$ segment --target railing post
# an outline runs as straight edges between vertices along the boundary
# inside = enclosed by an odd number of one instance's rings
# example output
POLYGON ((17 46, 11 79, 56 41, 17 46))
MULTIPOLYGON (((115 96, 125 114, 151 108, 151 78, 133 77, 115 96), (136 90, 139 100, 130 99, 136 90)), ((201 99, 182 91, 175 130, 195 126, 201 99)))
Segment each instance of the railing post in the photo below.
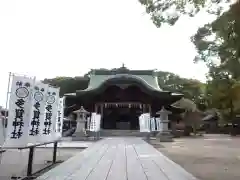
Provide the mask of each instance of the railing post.
POLYGON ((27 176, 31 176, 32 174, 32 168, 34 153, 34 148, 36 147, 30 147, 29 150, 28 167, 27 170, 27 176))
POLYGON ((51 163, 55 164, 56 163, 57 149, 58 142, 56 142, 58 141, 54 142, 53 155, 53 162, 51 163))

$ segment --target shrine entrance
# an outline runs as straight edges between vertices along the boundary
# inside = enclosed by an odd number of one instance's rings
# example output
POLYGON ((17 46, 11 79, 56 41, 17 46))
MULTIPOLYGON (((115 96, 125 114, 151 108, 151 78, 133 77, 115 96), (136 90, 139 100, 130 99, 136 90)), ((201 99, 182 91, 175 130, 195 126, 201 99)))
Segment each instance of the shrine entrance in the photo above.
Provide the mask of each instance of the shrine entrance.
POLYGON ((105 103, 103 109, 102 115, 102 119, 101 128, 104 129, 109 129, 128 130, 139 130, 139 117, 143 112, 143 106, 145 106, 145 105, 138 103, 105 103))
POLYGON ((94 96, 95 105, 94 103, 94 108, 93 112, 95 112, 101 115, 101 129, 116 130, 139 130, 139 116, 143 113, 151 113, 151 104, 148 103, 152 101, 151 96, 146 93, 142 90, 140 84, 139 86, 130 84, 119 84, 121 82, 117 81, 114 85, 110 84, 105 84, 107 85, 105 89, 103 89, 101 95, 94 96))

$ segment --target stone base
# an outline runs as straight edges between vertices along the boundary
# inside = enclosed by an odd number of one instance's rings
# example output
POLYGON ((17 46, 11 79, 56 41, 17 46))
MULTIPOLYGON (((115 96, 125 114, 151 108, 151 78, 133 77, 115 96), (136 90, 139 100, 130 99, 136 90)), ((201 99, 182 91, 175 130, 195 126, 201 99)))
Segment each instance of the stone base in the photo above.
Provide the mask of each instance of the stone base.
POLYGON ((161 142, 173 142, 173 136, 168 132, 162 133, 164 132, 161 132, 157 134, 156 138, 161 142))
POLYGON ((75 141, 79 141, 86 140, 88 138, 85 134, 84 132, 75 132, 72 136, 72 140, 75 141))
POLYGON ((88 139, 88 137, 72 137, 72 141, 87 141, 88 139))

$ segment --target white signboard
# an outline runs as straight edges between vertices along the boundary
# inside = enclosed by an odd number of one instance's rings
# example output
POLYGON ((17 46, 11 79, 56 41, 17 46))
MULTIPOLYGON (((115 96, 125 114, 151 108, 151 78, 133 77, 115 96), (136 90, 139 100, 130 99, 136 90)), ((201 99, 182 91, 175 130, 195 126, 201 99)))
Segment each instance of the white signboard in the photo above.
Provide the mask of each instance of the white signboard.
POLYGON ((25 146, 27 145, 28 137, 28 127, 30 119, 31 101, 31 92, 34 82, 34 80, 26 77, 18 76, 13 76, 12 81, 12 85, 10 95, 9 103, 8 122, 6 137, 6 140, 3 146, 3 147, 7 148, 8 147, 18 147, 25 146))
POLYGON ((95 132, 96 126, 96 113, 92 113, 91 116, 90 126, 89 130, 93 132, 95 132))
POLYGON ((160 118, 155 118, 156 122, 156 131, 162 131, 161 122, 160 118))
POLYGON ((91 120, 90 122, 90 117, 87 117, 87 126, 86 130, 88 130, 89 132, 90 128, 90 124, 91 120))
POLYGON ((64 113, 64 98, 59 98, 58 101, 57 113, 56 128, 56 138, 61 138, 62 136, 63 121, 64 113))
POLYGON ((101 116, 102 115, 98 114, 96 116, 96 127, 95 132, 99 132, 100 130, 101 120, 101 116))
POLYGON ((49 86, 47 91, 46 100, 45 110, 43 123, 41 124, 40 128, 41 138, 41 142, 49 142, 55 140, 56 118, 57 120, 57 108, 59 96, 59 88, 51 87, 49 86))
POLYGON ((142 114, 139 118, 140 132, 150 132, 150 114, 148 113, 144 113, 146 114, 142 114))
POLYGON ((155 118, 153 116, 151 119, 151 131, 156 131, 156 125, 155 118))
POLYGON ((92 113, 90 125, 90 131, 95 132, 96 132, 100 131, 101 117, 101 115, 96 113, 92 113))
POLYGON ((48 87, 48 85, 40 82, 36 82, 34 86, 32 92, 32 96, 30 118, 28 133, 29 137, 28 138, 28 143, 32 144, 36 144, 41 142, 41 136, 40 127, 43 127, 44 125, 45 112, 46 98, 48 87))

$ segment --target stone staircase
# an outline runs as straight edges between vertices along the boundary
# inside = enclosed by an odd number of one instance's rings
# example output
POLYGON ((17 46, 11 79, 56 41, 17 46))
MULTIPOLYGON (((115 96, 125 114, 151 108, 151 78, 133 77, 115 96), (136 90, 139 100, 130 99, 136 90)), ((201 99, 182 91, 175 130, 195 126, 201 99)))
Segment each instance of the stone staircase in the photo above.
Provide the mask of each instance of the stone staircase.
POLYGON ((114 129, 112 130, 101 130, 100 135, 102 137, 109 137, 118 136, 125 137, 130 136, 139 137, 143 137, 147 135, 147 133, 140 132, 139 130, 118 130, 114 129))

